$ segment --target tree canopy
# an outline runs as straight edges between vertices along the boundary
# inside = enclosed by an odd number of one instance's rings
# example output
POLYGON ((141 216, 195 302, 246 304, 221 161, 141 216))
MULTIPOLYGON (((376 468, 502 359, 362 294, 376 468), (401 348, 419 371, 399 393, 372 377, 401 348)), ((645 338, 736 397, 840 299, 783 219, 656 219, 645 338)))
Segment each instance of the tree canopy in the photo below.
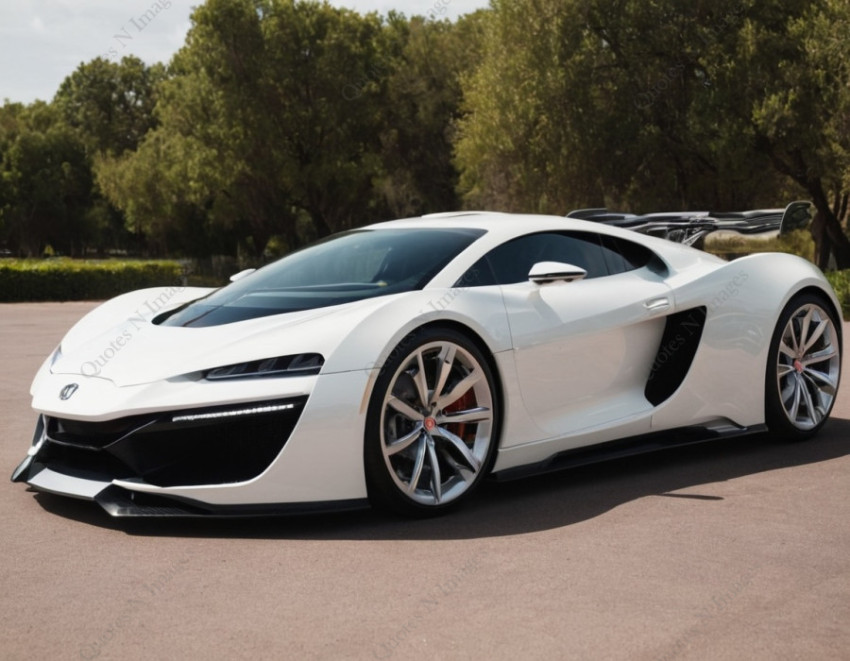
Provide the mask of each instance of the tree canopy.
POLYGON ((564 214, 576 207, 607 206, 637 212, 692 209, 723 210, 783 206, 792 199, 811 198, 819 211, 812 228, 819 266, 850 266, 847 232, 850 161, 850 5, 842 0, 737 0, 684 4, 669 0, 493 0, 490 8, 451 21, 419 16, 361 14, 311 0, 207 0, 195 9, 185 44, 168 64, 148 65, 134 57, 112 62, 97 57, 69 74, 50 103, 21 104, 8 101, 0 109, 0 245, 20 254, 41 254, 47 245, 68 255, 112 249, 159 255, 262 254, 273 244, 286 251, 322 235, 383 219, 466 207, 564 214))
POLYGON ((466 113, 457 147, 457 164, 466 201, 470 204, 561 213, 570 207, 617 206, 636 211, 676 209, 726 210, 780 205, 791 196, 807 196, 819 210, 813 227, 820 265, 850 266, 850 248, 846 236, 850 77, 846 60, 850 6, 839 0, 761 0, 682 4, 671 0, 495 0, 484 40, 484 58, 466 86, 466 113))

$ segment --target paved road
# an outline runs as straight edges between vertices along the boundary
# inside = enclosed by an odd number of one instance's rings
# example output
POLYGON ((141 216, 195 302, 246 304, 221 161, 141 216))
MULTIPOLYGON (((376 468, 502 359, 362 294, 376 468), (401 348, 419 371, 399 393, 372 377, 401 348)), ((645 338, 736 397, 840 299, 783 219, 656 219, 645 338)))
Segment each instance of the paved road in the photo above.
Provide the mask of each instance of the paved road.
MULTIPOLYGON (((469 506, 448 518, 409 522, 372 513, 243 521, 117 523, 89 503, 30 493, 21 485, 0 481, 0 659, 213 659, 272 658, 315 659, 494 658, 668 660, 679 659, 850 659, 850 389, 845 386, 833 419, 816 441, 788 446, 758 437, 681 450, 508 484, 488 484, 469 506)), ((26 392, 33 373, 64 331, 91 303, 0 305, 0 467, 7 477, 26 451, 34 421, 26 392)))

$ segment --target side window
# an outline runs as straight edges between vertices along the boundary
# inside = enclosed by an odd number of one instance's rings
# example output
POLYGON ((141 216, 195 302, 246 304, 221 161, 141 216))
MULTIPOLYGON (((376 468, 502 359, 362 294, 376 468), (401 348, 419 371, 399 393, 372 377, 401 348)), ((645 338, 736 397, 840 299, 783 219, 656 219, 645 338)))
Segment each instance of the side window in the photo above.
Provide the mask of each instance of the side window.
POLYGON ((458 280, 453 287, 470 287, 489 286, 498 284, 487 256, 479 260, 471 267, 458 280))
POLYGON ((466 287, 498 284, 503 285, 526 281, 532 266, 536 263, 544 261, 553 261, 576 265, 586 270, 589 278, 605 276, 611 272, 599 234, 579 232, 549 232, 521 237, 508 242, 494 249, 470 268, 456 285, 466 287))
POLYGON ((639 244, 621 238, 609 236, 602 236, 601 238, 607 266, 611 275, 633 270, 647 266, 659 272, 665 272, 666 268, 661 260, 649 249, 639 244))

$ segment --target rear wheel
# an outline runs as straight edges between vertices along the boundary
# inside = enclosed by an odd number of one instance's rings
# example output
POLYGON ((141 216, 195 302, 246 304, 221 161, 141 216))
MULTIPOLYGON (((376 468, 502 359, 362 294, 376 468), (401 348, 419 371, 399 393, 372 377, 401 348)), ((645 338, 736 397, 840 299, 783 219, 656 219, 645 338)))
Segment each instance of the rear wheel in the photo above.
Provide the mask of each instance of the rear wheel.
POLYGON ((370 500, 376 506, 410 515, 425 516, 436 514, 456 505, 473 491, 491 466, 497 441, 499 414, 495 381, 485 356, 472 341, 456 330, 433 328, 416 331, 403 340, 387 361, 377 381, 371 398, 367 419, 364 458, 370 500))
POLYGON ((816 433, 826 421, 832 409, 839 385, 841 361, 840 350, 840 339, 837 329, 838 322, 830 305, 823 297, 812 294, 803 294, 791 300, 781 314, 771 342, 766 379, 766 421, 771 431, 790 440, 804 439, 816 433))

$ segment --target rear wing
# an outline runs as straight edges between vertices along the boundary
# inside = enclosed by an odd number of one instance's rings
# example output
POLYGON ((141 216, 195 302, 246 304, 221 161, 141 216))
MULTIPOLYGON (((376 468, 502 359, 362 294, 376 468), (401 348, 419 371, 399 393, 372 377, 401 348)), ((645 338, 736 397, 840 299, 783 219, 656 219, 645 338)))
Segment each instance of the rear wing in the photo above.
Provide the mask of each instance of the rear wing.
POLYGON ((707 235, 720 232, 724 235, 769 238, 785 234, 791 230, 805 228, 811 223, 815 212, 814 205, 807 201, 791 202, 785 209, 769 209, 738 212, 668 212, 639 215, 609 211, 605 208, 581 209, 570 212, 567 217, 597 222, 629 229, 645 234, 656 236, 687 245, 700 244, 707 235))

